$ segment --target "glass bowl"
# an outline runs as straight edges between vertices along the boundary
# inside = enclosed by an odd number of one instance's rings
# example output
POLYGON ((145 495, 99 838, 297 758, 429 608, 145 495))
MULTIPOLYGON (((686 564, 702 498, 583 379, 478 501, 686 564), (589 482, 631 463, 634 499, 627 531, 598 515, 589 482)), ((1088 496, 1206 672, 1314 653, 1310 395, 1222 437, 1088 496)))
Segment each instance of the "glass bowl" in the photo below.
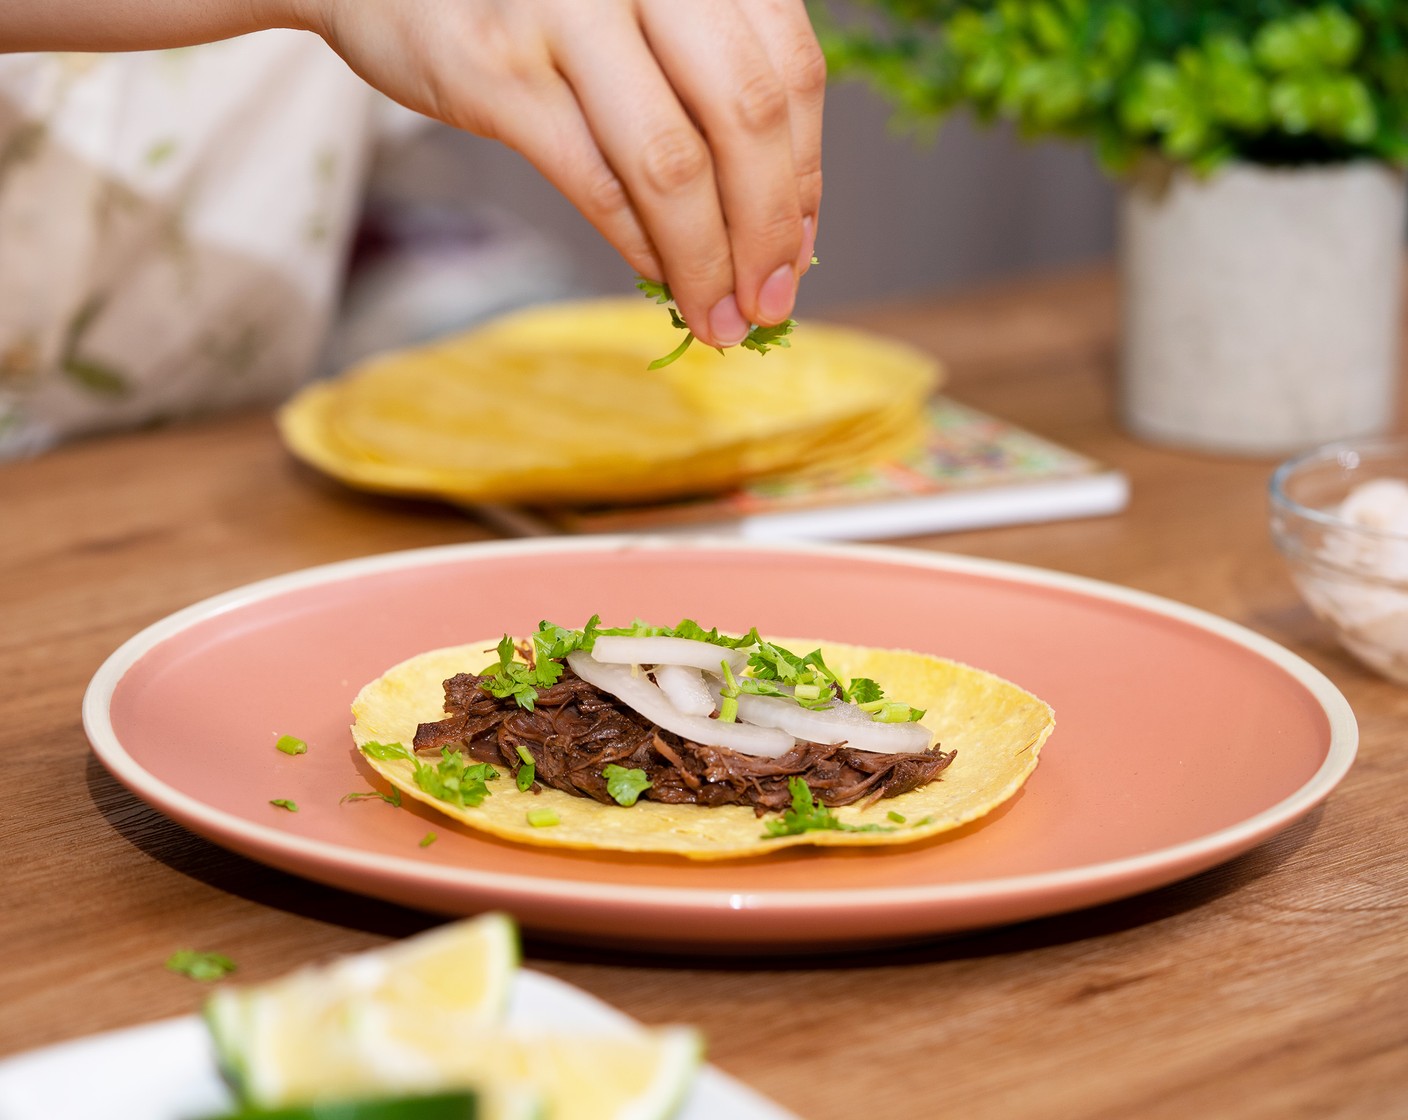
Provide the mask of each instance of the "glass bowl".
POLYGON ((1276 469, 1270 481, 1271 533, 1302 596, 1315 614, 1332 628, 1341 644, 1360 661, 1398 683, 1408 684, 1408 439, 1380 438, 1334 443, 1292 458, 1276 469))

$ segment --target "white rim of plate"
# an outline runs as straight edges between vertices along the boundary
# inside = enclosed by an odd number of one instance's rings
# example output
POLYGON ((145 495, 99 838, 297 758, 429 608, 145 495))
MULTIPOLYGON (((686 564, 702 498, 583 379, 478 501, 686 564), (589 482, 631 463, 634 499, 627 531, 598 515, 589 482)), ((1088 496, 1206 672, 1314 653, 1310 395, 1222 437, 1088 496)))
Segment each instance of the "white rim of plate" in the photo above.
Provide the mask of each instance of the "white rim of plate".
POLYGON ((783 912, 882 905, 907 906, 978 901, 1059 890, 1099 881, 1143 876, 1174 864, 1207 864, 1211 857, 1241 852, 1308 812, 1334 789, 1352 765, 1358 746, 1358 724, 1346 699, 1324 674, 1274 641, 1215 614, 1149 593, 1081 576, 1011 562, 886 546, 795 542, 748 542, 729 538, 601 536, 456 543, 338 561, 258 581, 194 603, 141 630, 110 655, 91 679, 83 700, 83 724, 94 753, 117 778, 162 812, 164 806, 259 848, 287 854, 295 866, 314 858, 430 886, 492 892, 505 900, 516 897, 614 905, 783 912), (153 776, 129 755, 111 726, 110 705, 116 685, 144 654, 193 625, 273 596, 388 571, 427 567, 482 556, 586 552, 677 551, 681 550, 828 556, 994 578, 1020 584, 1059 589, 1178 620, 1225 639, 1267 659, 1304 686, 1324 711, 1330 727, 1330 745, 1323 763, 1307 782, 1283 800, 1227 828, 1136 856, 1050 871, 963 882, 839 890, 729 890, 585 882, 425 864, 410 858, 350 849, 334 843, 292 835, 210 806, 153 776))

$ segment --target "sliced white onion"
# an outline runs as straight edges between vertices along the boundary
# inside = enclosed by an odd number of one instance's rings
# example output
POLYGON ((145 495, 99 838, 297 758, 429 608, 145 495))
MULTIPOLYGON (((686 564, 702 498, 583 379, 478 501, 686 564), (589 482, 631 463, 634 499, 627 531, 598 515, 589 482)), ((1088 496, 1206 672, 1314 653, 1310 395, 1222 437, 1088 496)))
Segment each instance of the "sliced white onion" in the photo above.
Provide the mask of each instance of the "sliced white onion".
POLYGON ((738 697, 738 716, 750 724, 780 729, 800 739, 823 744, 845 743, 852 748, 881 753, 925 752, 931 744, 932 734, 920 723, 877 723, 853 704, 835 703, 825 709, 815 710, 802 707, 792 700, 744 693, 738 697), (864 719, 855 719, 857 713, 864 719))
POLYGON ((636 676, 628 665, 602 663, 579 650, 568 654, 566 660, 573 670, 588 683, 615 696, 641 715, 663 728, 694 742, 727 748, 755 756, 778 757, 796 745, 793 736, 782 730, 736 722, 726 722, 703 716, 686 714, 676 709, 658 686, 643 675, 636 676))
POLYGON ((705 682, 703 672, 693 667, 676 665, 660 665, 655 668, 654 675, 655 682, 677 710, 687 715, 708 716, 715 710, 715 700, 705 682))
POLYGON ((596 637, 590 657, 601 663, 645 665, 675 665, 688 666, 721 675, 721 662, 728 661, 734 673, 741 673, 748 660, 748 654, 735 649, 693 639, 660 636, 648 637, 606 635, 596 637))

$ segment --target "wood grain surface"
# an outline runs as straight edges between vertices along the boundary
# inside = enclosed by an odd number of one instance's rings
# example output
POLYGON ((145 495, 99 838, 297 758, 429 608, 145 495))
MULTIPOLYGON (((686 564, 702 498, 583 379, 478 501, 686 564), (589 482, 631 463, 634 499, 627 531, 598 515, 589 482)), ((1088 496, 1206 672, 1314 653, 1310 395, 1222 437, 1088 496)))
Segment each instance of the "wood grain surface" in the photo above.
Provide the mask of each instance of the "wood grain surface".
MULTIPOLYGON (((1148 590, 1221 614, 1288 646, 1324 672, 1348 697, 1362 726, 1360 759, 1323 808, 1252 853, 1189 881, 1090 911, 918 946, 846 956, 747 961, 668 958, 528 942, 527 964, 589 990, 649 1024, 686 1020, 704 1029, 716 1064, 805 1117, 1386 1117, 1408 1113, 1408 694, 1345 656, 1299 600, 1267 536, 1265 485, 1272 464, 1164 450, 1127 439, 1114 421, 1116 292, 1110 272, 1097 268, 949 298, 854 311, 847 320, 913 340, 947 362, 950 394, 1125 469, 1134 484, 1131 508, 1116 517, 927 537, 904 544, 1042 565, 1148 590)), ((161 967, 176 947, 218 948, 238 957, 241 979, 257 982, 329 953, 366 948, 437 924, 435 917, 334 890, 267 869, 193 836, 129 795, 90 757, 79 718, 82 689, 103 658, 138 629, 195 600, 256 579, 354 555, 486 537, 489 531, 443 507, 358 496, 318 477, 285 454, 265 412, 89 441, 0 469, 0 819, 4 844, 0 876, 0 1053, 196 1010, 207 990, 161 967)))

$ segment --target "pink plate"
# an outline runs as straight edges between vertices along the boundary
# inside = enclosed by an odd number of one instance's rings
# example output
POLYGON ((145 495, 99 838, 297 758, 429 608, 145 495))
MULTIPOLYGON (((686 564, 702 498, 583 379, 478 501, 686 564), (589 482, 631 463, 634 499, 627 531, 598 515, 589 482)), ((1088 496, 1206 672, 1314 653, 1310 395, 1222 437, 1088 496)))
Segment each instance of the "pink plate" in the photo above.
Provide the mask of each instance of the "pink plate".
POLYGON ((1324 676, 1277 644, 1220 618, 1156 597, 1070 576, 1000 563, 897 549, 616 538, 583 538, 464 545, 364 558, 266 580, 187 608, 130 639, 100 668, 85 695, 84 724, 97 756, 131 791, 193 831, 259 861, 343 888, 448 914, 505 908, 532 930, 583 940, 730 951, 872 944, 1011 922, 1104 902, 1175 881, 1244 852, 1306 814, 1338 784, 1354 758, 1358 730, 1347 702, 1324 676), (908 848, 784 851, 769 857, 702 865, 677 859, 537 850, 480 836, 420 806, 395 809, 376 799, 339 804, 344 793, 369 789, 369 771, 351 747, 349 705, 360 686, 416 652, 501 633, 530 631, 544 617, 576 626, 595 612, 609 622, 695 618, 706 624, 933 652, 993 671, 1049 701, 1058 719, 1037 772, 1009 805, 962 831, 908 848), (307 754, 289 757, 273 748, 285 732, 307 740, 307 754), (298 803, 296 814, 269 804, 282 797, 298 803))

